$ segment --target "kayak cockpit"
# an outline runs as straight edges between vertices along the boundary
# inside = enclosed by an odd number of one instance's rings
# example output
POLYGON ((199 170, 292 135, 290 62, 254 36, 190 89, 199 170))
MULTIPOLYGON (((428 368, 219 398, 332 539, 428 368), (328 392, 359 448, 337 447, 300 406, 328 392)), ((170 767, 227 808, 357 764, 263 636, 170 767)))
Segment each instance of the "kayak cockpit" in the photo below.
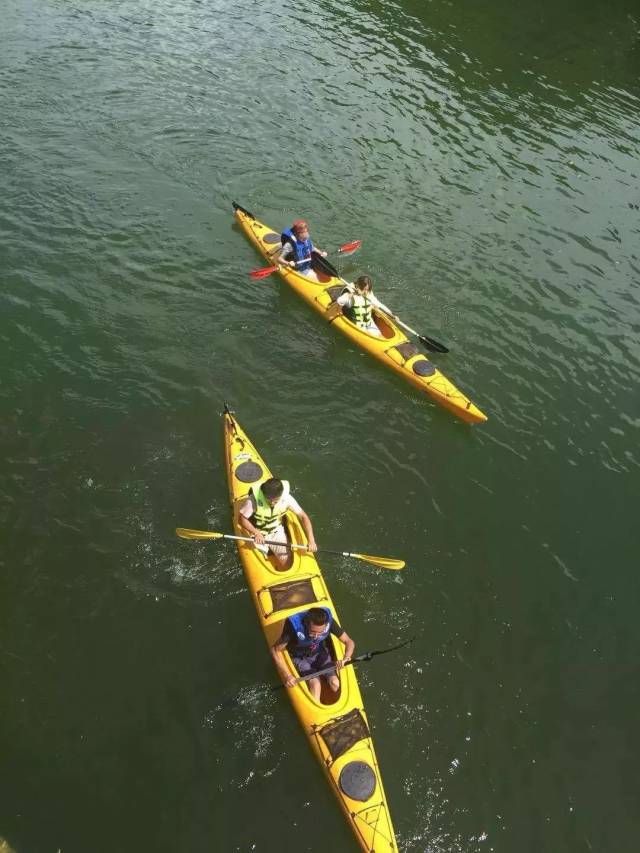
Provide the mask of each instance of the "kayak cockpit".
MULTIPOLYGON (((334 691, 329 684, 329 677, 334 674, 329 672, 328 676, 320 676, 321 686, 319 704, 329 706, 336 704, 339 700, 341 696, 342 686, 342 677, 340 673, 336 673, 339 681, 339 687, 337 691, 334 691)), ((332 661, 336 661, 336 652, 334 646, 333 638, 327 641, 332 661)), ((306 696, 314 702, 309 686, 308 682, 302 682, 300 686, 306 694, 306 696)), ((299 675, 292 660, 291 664, 296 674, 299 675)))
POLYGON ((396 336, 397 330, 392 326, 384 315, 375 310, 373 312, 373 318, 376 325, 385 339, 390 339, 396 336))
MULTIPOLYGON (((264 586, 257 590, 256 602, 263 619, 269 620, 269 642, 273 643, 281 636, 285 628, 287 617, 293 613, 302 613, 315 606, 323 606, 329 597, 320 571, 314 573, 294 572, 293 577, 264 586), (276 618, 282 613, 282 618, 276 618)), ((340 699, 342 687, 342 674, 338 674, 339 686, 337 691, 332 690, 326 677, 321 677, 320 705, 333 705, 340 699)), ((336 637, 332 634, 324 641, 331 660, 329 666, 342 656, 342 647, 336 637)), ((290 655, 285 652, 290 670, 296 677, 300 675, 296 668, 290 655)), ((307 682, 300 682, 300 688, 311 699, 311 695, 307 682)), ((327 673, 328 678, 335 673, 327 673)))
MULTIPOLYGON (((281 565, 275 558, 270 550, 264 558, 274 572, 281 573, 287 573, 295 570, 299 566, 300 554, 305 553, 291 548, 289 561, 289 565, 281 565)), ((295 536, 295 532, 292 528, 290 517, 285 516, 283 523, 284 531, 285 529, 287 543, 301 544, 298 537, 295 536)))
MULTIPOLYGON (((384 313, 374 307, 373 312, 373 320, 383 339, 392 339, 396 337, 398 333, 396 327, 392 324, 384 313)), ((325 293, 330 297, 331 305, 335 305, 339 297, 345 290, 345 286, 341 284, 331 286, 325 289, 325 293)), ((339 315, 343 319, 353 328, 362 334, 367 335, 367 331, 357 326, 349 317, 343 309, 339 315)), ((373 341, 381 339, 376 335, 369 335, 373 341)))
MULTIPOLYGON (((341 673, 336 673, 339 681, 339 687, 337 691, 332 690, 326 677, 322 677, 321 682, 320 702, 324 705, 334 705, 340 698, 342 687, 342 678, 341 673)), ((333 637, 330 637, 327 643, 332 661, 336 660, 337 656, 333 637)))
POLYGON ((327 272, 325 268, 323 268, 322 264, 317 262, 315 256, 312 261, 312 268, 316 275, 319 282, 323 284, 327 284, 335 278, 327 272))

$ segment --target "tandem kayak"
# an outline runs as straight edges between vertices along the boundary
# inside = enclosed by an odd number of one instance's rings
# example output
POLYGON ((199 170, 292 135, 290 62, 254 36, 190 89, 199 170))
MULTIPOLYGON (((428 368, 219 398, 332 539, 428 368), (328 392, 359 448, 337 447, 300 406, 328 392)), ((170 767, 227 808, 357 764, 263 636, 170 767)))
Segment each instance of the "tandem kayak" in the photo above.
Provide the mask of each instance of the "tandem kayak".
MULTIPOLYGON (((371 853, 397 853, 397 846, 375 751, 354 668, 350 666, 339 671, 340 689, 335 694, 323 680, 320 702, 315 702, 305 682, 284 690, 290 699, 308 740, 362 850, 371 853)), ((286 617, 314 606, 328 607, 339 622, 337 613, 314 555, 303 551, 294 551, 292 566, 286 570, 278 569, 272 560, 253 547, 252 543, 238 542, 239 554, 266 641, 270 647, 280 637, 286 617)), ((253 486, 273 476, 231 412, 224 411, 224 440, 230 499, 234 512, 234 530, 237 535, 246 535, 237 520, 237 508, 253 486)), ((289 511, 284 521, 290 541, 295 544, 307 544, 306 536, 296 515, 289 511)), ((334 659, 341 658, 345 647, 331 634, 326 642, 334 659)), ((286 650, 284 656, 291 673, 299 676, 286 650)))
MULTIPOLYGON (((374 309, 374 319, 383 336, 378 337, 362 330, 343 314, 329 321, 356 344, 399 374, 406 380, 467 423, 482 423, 488 418, 453 384, 440 371, 406 336, 390 317, 378 309, 374 309)), ((278 273, 293 290, 321 314, 326 315, 327 311, 343 291, 344 287, 340 280, 325 273, 318 272, 319 283, 288 267, 281 266, 278 273)), ((234 202, 234 208, 236 219, 260 253, 272 263, 274 252, 280 245, 280 235, 234 202)))

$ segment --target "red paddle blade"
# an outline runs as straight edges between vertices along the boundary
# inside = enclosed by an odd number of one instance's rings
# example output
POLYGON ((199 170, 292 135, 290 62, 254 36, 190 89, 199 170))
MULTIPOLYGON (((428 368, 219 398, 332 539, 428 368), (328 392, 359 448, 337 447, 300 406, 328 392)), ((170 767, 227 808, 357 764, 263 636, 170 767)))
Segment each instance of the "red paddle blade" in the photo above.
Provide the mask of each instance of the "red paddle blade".
POLYGON ((276 265, 271 267, 269 267, 255 270, 250 272, 249 276, 254 279, 260 279, 268 276, 279 269, 276 265))
POLYGON ((338 253, 344 255, 348 255, 354 252, 359 249, 362 244, 362 240, 358 240, 345 244, 338 249, 338 253))

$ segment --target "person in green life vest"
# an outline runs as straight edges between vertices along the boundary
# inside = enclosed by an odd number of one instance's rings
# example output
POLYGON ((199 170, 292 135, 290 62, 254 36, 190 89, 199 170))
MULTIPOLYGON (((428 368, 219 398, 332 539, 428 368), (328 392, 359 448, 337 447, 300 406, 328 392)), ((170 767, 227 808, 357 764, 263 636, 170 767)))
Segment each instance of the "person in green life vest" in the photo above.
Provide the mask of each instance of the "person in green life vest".
POLYGON ((381 333, 373 317, 373 307, 379 305, 378 301, 372 293, 372 279, 367 275, 362 275, 357 279, 352 287, 346 288, 333 305, 329 308, 327 314, 330 321, 342 313, 362 330, 372 335, 380 337, 381 333))
POLYGON ((256 548, 265 554, 271 552, 280 569, 288 569, 293 561, 290 549, 277 545, 266 545, 265 541, 287 543, 287 538, 283 520, 287 511, 295 512, 300 521, 307 537, 309 551, 315 552, 317 548, 311 520, 291 494, 288 481, 271 478, 258 485, 252 486, 247 497, 240 505, 238 511, 239 524, 254 538, 256 548))

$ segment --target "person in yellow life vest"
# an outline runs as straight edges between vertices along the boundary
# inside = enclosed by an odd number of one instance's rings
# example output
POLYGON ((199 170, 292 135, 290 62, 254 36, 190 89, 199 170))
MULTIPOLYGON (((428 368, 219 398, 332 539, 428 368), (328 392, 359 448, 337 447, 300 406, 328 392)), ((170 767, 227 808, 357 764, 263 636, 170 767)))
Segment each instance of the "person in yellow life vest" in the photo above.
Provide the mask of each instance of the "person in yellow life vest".
POLYGON ((363 331, 375 336, 381 336, 381 332, 375 322, 373 314, 373 307, 379 304, 372 292, 372 279, 367 275, 362 275, 355 282, 352 288, 346 288, 329 309, 328 314, 330 321, 342 312, 363 331))
POLYGON ((272 478, 259 485, 252 486, 248 497, 240 505, 238 511, 239 524, 254 538, 256 548, 265 554, 271 552, 279 568, 286 569, 290 567, 292 560, 291 551, 285 547, 277 545, 266 545, 265 541, 287 543, 287 538, 283 520, 287 511, 293 511, 299 518, 308 540, 308 548, 312 553, 317 550, 312 524, 308 516, 291 494, 288 481, 272 478))

